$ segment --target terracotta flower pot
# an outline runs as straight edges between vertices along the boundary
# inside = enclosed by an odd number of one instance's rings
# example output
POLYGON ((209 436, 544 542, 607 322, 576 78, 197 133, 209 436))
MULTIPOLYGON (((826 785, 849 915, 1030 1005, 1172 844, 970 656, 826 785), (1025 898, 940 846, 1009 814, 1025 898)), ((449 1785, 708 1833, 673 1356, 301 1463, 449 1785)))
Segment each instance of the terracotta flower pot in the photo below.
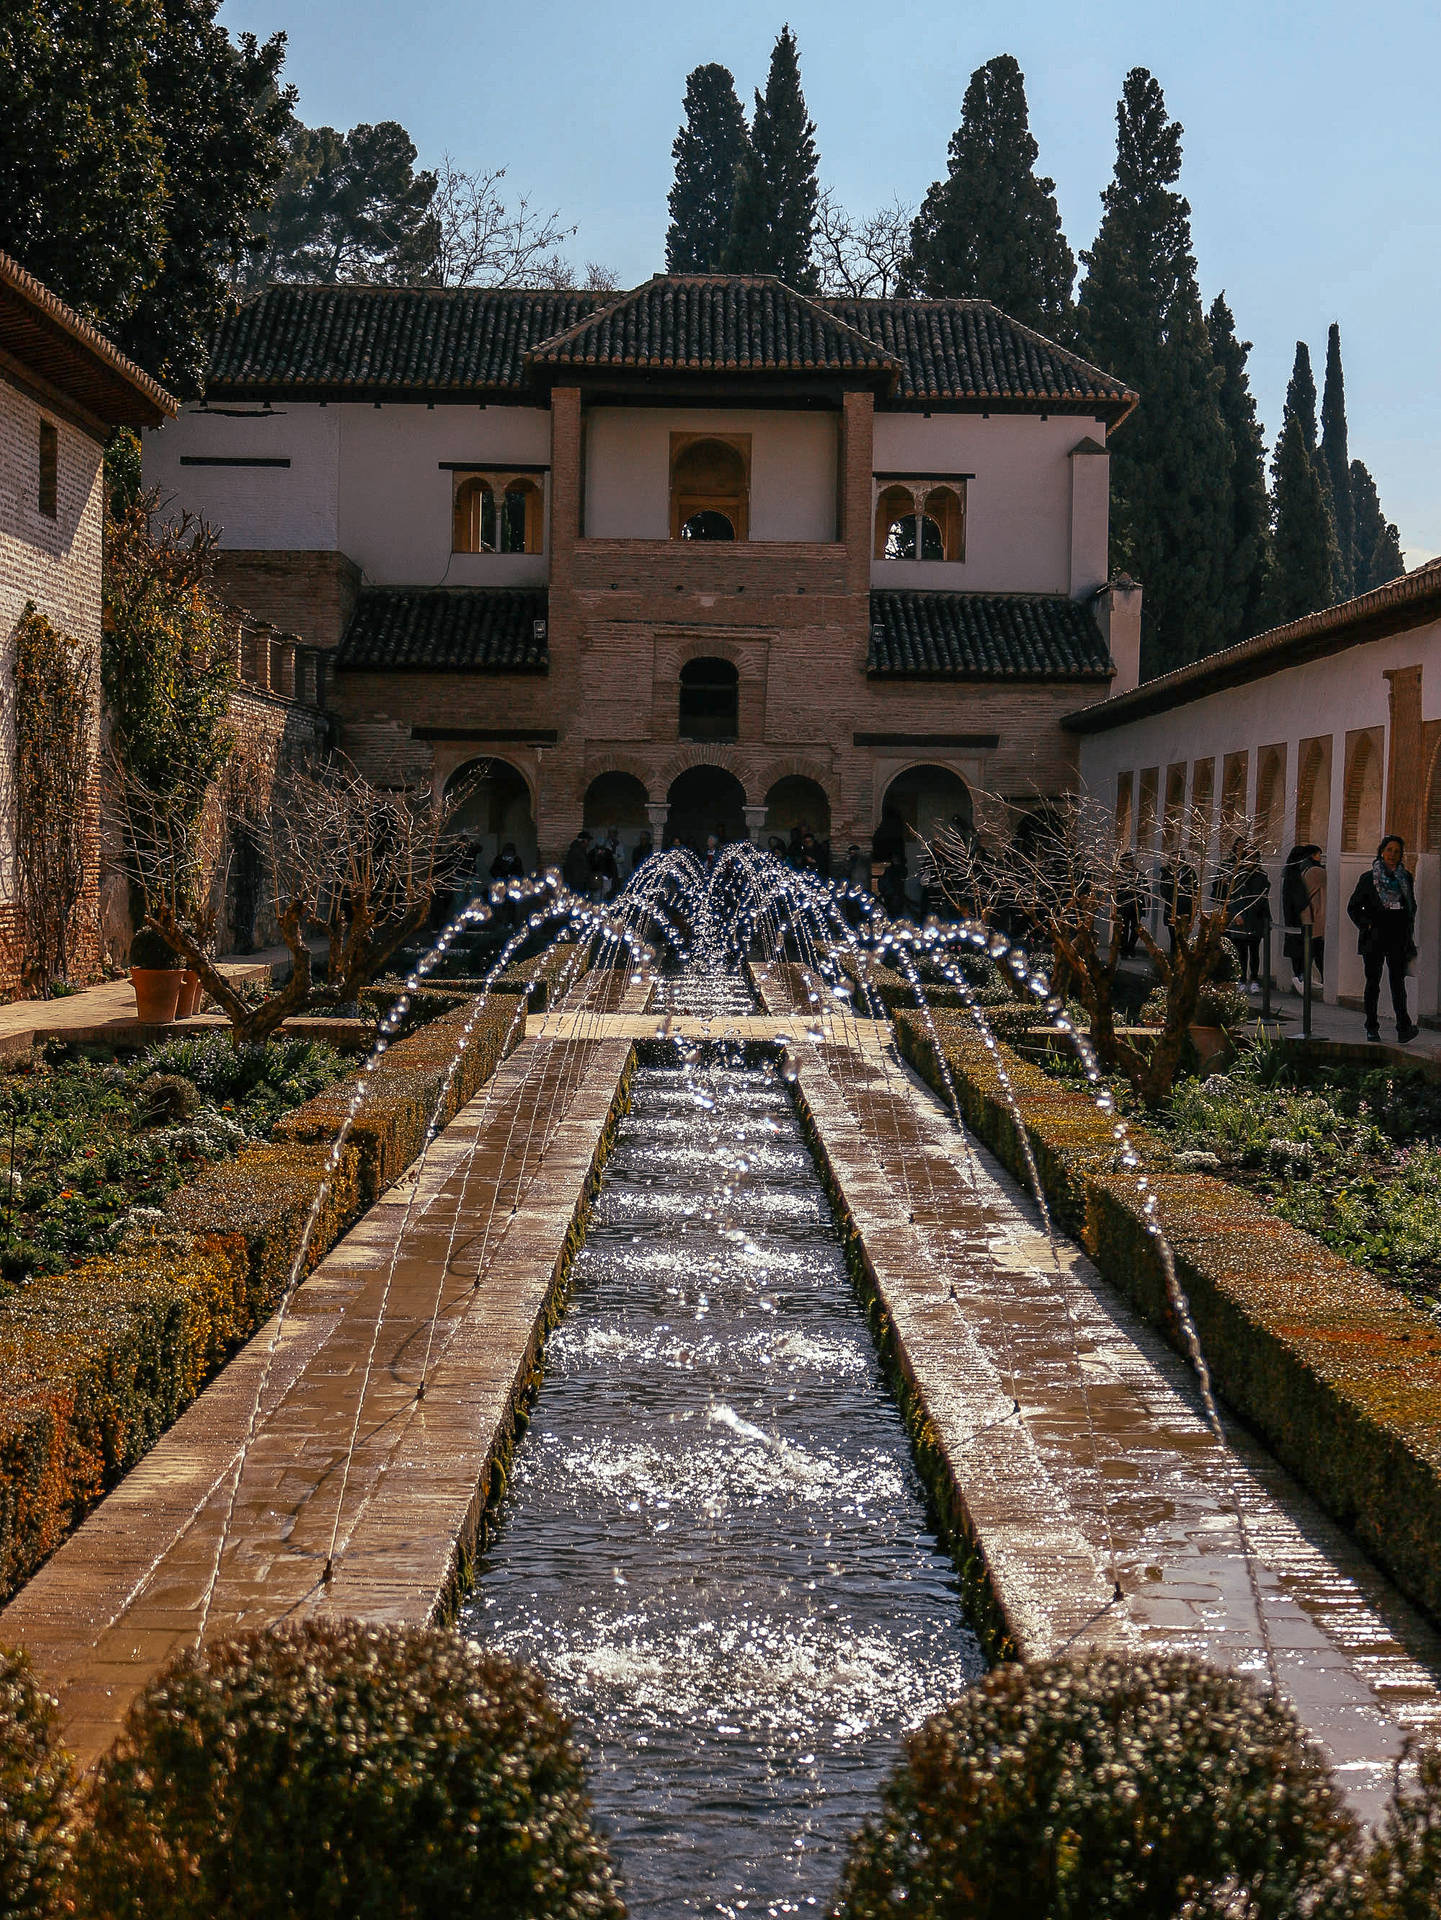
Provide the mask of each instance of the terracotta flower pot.
POLYGON ((1194 1023, 1189 1027, 1189 1035, 1200 1065, 1203 1069, 1232 1050, 1229 1036, 1223 1027, 1194 1023))
POLYGON ((192 969, 184 969, 180 975, 182 983, 177 1004, 175 1018, 180 1019, 189 1018, 198 1011, 202 995, 201 979, 199 973, 192 969))
POLYGON ((138 1019, 144 1024, 166 1024, 175 1018, 183 977, 180 969, 159 969, 131 967, 131 979, 135 991, 138 1019))

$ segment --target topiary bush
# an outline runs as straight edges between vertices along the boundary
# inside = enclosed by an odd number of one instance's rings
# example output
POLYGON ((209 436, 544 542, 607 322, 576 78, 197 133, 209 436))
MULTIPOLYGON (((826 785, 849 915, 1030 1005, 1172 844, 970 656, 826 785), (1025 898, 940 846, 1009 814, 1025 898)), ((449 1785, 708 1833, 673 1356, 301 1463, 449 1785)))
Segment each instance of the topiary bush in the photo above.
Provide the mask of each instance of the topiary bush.
POLYGON ((1367 1871, 1366 1920, 1441 1920, 1441 1748, 1422 1749, 1408 1742, 1391 1803, 1372 1848, 1367 1871), (1415 1763, 1415 1786, 1409 1789, 1401 1784, 1408 1763, 1415 1763))
POLYGON ((1241 1679, 1179 1654, 1002 1666, 910 1737, 905 1758, 886 1785, 882 1815, 857 1836, 834 1913, 844 1920, 892 1920, 900 1911, 915 1920, 1152 1920, 1244 1913, 1251 1920, 1354 1914, 1358 1837, 1319 1751, 1304 1735, 1290 1710, 1241 1679))
POLYGON ((590 1825, 581 1760, 540 1676, 450 1632, 338 1620, 246 1635, 180 1656, 140 1697, 96 1779, 75 1873, 76 1911, 90 1920, 287 1920, 397 1920, 451 1913, 473 1920, 619 1920, 623 1913, 604 1846, 590 1825))
POLYGON ((69 1857, 73 1778, 70 1760, 58 1739, 58 1704, 37 1684, 26 1655, 0 1648, 0 1911, 10 1920, 42 1920, 59 1911, 58 1895, 69 1857))

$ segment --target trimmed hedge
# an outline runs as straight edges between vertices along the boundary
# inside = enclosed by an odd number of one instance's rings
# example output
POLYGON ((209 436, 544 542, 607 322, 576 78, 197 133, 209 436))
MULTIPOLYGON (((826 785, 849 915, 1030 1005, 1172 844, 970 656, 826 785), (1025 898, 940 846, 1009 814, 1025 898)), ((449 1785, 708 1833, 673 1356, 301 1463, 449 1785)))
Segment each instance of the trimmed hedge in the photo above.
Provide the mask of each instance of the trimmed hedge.
MULTIPOLYGON (((358 1080, 350 1075, 276 1124, 270 1144, 248 1147, 167 1197, 165 1234, 131 1240, 118 1252, 35 1281, 0 1306, 0 1597, 8 1597, 188 1406, 223 1363, 272 1311, 294 1263, 333 1145, 358 1080)), ((392 1046, 381 1059, 307 1246, 306 1269, 314 1266, 355 1219, 419 1153, 468 1011, 464 1007, 392 1046)), ((441 1111, 447 1121, 492 1073, 520 1030, 512 999, 482 1013, 441 1111)))
POLYGON ((60 1891, 70 1857, 74 1783, 74 1766, 60 1741, 58 1702, 39 1685, 25 1653, 0 1648, 0 1912, 9 1920, 48 1920, 61 1910, 60 1891))
MULTIPOLYGON (((1137 1122, 1129 1130, 1158 1200, 1159 1217, 1219 1392, 1323 1505, 1420 1605, 1441 1620, 1441 1328, 1388 1288, 1273 1214, 1244 1191, 1210 1176, 1169 1171, 1166 1143, 1137 1122)), ((992 1058, 969 1024, 940 1013, 935 1022, 966 1121, 1019 1180, 1028 1179, 1019 1134, 997 1074, 997 1059, 1005 1065, 1052 1211, 1094 1259, 1100 1271, 1179 1347, 1182 1339, 1167 1299, 1162 1264, 1131 1177, 1116 1170, 1112 1124, 1083 1092, 1062 1087, 1002 1045, 992 1058)), ((900 1013, 894 1023, 903 1055, 935 1086, 941 1085, 934 1047, 920 1017, 900 1013)))

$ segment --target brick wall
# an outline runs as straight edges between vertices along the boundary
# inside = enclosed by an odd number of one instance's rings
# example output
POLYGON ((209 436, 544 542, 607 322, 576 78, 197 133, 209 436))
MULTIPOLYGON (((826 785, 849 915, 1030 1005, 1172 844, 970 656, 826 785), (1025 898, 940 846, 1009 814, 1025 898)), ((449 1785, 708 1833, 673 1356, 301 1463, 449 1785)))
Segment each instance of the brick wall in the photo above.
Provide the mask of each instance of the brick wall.
MULTIPOLYGON (((103 507, 100 441, 0 375, 0 958, 0 960, 0 997, 12 998, 20 991, 25 942, 19 916, 15 840, 15 736, 13 690, 15 628, 29 600, 58 628, 85 645, 91 659, 93 690, 91 737, 92 766, 99 763, 99 658, 103 507), (39 427, 43 418, 58 430, 57 511, 53 519, 38 511, 39 427)), ((92 779, 83 826, 88 880, 81 904, 74 973, 77 979, 92 978, 98 958, 99 813, 98 782, 92 779)))
POLYGON ((292 550, 221 550, 217 553, 216 584, 223 597, 260 621, 316 647, 331 648, 337 645, 354 611, 361 580, 360 568, 343 553, 336 551, 292 550))

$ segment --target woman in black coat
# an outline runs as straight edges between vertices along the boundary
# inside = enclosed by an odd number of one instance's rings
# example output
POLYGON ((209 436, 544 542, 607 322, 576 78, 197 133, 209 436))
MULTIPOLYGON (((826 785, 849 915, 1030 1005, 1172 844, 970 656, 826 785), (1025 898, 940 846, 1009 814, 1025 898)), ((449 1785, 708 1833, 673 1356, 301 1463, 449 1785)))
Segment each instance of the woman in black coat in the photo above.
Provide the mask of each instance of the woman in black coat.
POLYGON ((1406 967, 1417 951, 1414 938, 1416 907, 1413 880, 1404 863, 1404 841, 1397 835, 1388 835, 1381 841, 1371 868, 1360 876, 1348 904, 1348 913, 1359 930, 1358 948, 1366 970, 1364 1004, 1367 1040, 1379 1041, 1379 994, 1383 970, 1389 972, 1399 1042, 1413 1039, 1419 1030, 1410 1020, 1406 992, 1406 967))

